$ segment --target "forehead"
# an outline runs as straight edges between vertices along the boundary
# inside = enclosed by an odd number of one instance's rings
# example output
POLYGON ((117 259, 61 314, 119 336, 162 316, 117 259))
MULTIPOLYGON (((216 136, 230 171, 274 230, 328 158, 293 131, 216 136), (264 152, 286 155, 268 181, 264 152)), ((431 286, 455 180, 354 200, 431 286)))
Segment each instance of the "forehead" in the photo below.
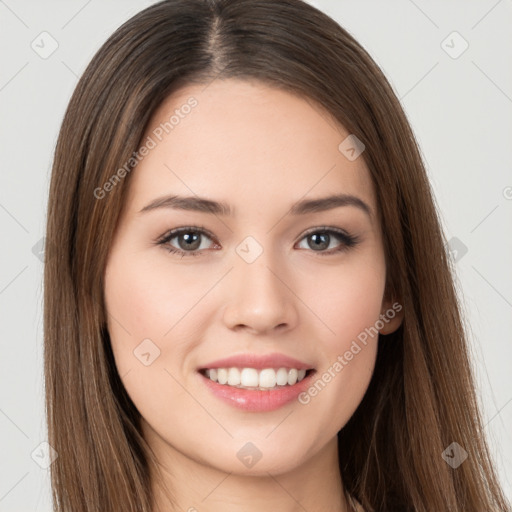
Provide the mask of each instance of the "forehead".
POLYGON ((271 204, 291 204, 305 197, 316 197, 339 193, 357 195, 375 210, 375 197, 370 176, 362 157, 350 161, 338 147, 350 134, 328 113, 314 101, 256 81, 229 80, 215 80, 208 85, 192 84, 181 89, 167 98, 154 113, 142 142, 150 149, 137 165, 133 173, 129 199, 134 208, 141 208, 150 200, 160 195, 173 193, 209 197, 229 203, 239 213, 271 204))

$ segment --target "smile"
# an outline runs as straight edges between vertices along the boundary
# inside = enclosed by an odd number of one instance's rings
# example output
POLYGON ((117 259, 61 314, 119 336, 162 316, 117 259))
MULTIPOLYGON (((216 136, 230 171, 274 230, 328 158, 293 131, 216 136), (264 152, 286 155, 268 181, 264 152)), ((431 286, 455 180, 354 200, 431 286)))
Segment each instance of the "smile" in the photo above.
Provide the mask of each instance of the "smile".
POLYGON ((233 387, 240 389, 268 391, 293 386, 297 383, 302 381, 311 370, 284 367, 259 369, 248 367, 241 368, 237 367, 232 367, 228 368, 210 368, 202 370, 201 373, 212 381, 222 385, 233 387))
POLYGON ((277 353, 263 354, 246 353, 206 362, 197 368, 197 374, 200 379, 200 385, 204 387, 206 391, 220 401, 234 408, 249 412, 260 413, 273 411, 292 403, 300 404, 297 400, 298 395, 311 385, 312 377, 316 372, 312 361, 302 361, 284 354, 277 353))

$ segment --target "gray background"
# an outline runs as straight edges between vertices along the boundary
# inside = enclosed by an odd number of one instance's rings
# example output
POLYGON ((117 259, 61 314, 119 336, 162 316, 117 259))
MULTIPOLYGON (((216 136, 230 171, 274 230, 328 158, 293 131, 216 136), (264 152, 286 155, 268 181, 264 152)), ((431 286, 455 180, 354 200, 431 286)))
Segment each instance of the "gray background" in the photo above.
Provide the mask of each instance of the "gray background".
MULTIPOLYGON (((430 176, 457 271, 458 286, 471 329, 471 346, 486 431, 507 496, 512 497, 512 347, 510 333, 512 329, 512 52, 512 0, 456 1, 452 2, 417 0, 385 1, 327 0, 311 2, 342 24, 366 48, 387 75, 403 105, 419 141, 430 176)), ((48 464, 52 454, 44 444, 46 433, 44 418, 42 362, 42 264, 39 258, 44 227, 47 195, 52 155, 64 110, 80 75, 97 49, 122 22, 153 2, 140 0, 80 0, 56 1, 0 0, 0 120, 2 149, 0 188, 0 221, 2 240, 0 275, 0 336, 2 349, 0 399, 0 511, 50 511, 48 464), (59 46, 48 56, 54 44, 59 46)))

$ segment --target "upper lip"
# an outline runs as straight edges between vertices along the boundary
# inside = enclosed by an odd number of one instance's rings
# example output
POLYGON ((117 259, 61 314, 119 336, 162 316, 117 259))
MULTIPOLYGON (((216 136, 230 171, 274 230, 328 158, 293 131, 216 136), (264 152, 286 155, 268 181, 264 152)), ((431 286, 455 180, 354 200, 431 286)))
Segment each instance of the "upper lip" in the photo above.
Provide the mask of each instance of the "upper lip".
POLYGON ((280 368, 282 367, 308 370, 314 368, 309 364, 279 353, 271 353, 262 355, 254 354, 240 354, 217 360, 210 362, 200 367, 199 369, 224 368, 229 368, 233 367, 262 369, 269 368, 280 368))

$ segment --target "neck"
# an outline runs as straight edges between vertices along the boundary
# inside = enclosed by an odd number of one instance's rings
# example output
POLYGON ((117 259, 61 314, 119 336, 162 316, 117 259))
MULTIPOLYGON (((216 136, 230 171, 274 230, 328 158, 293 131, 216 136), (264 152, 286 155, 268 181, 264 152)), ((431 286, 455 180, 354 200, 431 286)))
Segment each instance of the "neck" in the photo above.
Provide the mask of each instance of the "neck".
POLYGON ((337 438, 332 440, 318 452, 299 466, 288 472, 277 474, 266 473, 262 476, 241 475, 234 473, 226 473, 216 468, 191 459, 168 444, 151 429, 146 427, 144 436, 157 456, 167 494, 156 484, 153 477, 154 512, 172 512, 176 511, 199 512, 233 512, 243 510, 247 512, 261 512, 261 510, 278 510, 282 512, 304 512, 304 510, 321 510, 327 512, 352 512, 344 496, 338 461, 337 438))

